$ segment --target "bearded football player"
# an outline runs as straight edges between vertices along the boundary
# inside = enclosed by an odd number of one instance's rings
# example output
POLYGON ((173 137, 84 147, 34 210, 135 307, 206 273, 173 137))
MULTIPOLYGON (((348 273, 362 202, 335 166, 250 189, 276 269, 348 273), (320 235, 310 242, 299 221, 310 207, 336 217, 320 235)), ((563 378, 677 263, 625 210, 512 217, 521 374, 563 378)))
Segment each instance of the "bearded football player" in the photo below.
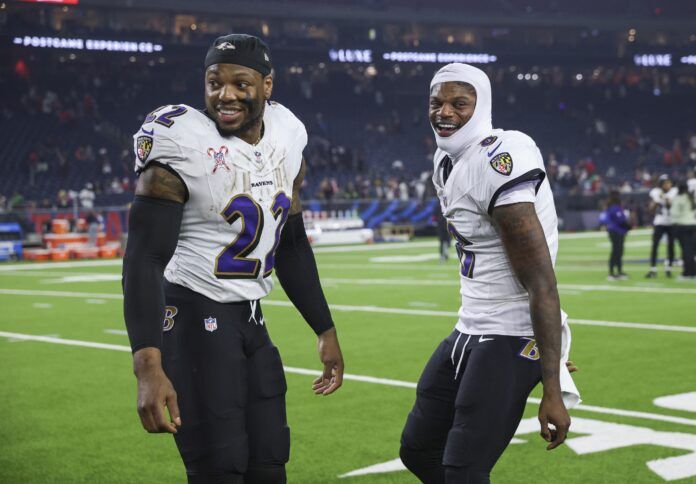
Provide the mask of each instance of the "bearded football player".
POLYGON ((304 126, 288 109, 270 99, 274 85, 269 47, 257 37, 237 34, 217 38, 206 54, 204 69, 206 110, 200 111, 183 104, 163 106, 151 112, 134 138, 138 184, 130 213, 128 241, 123 270, 124 314, 131 344, 138 389, 138 414, 147 432, 172 432, 191 484, 285 483, 285 464, 289 458, 290 437, 285 408, 286 383, 279 352, 270 339, 260 300, 270 292, 274 267, 285 292, 318 337, 318 350, 324 373, 313 384, 314 393, 330 395, 342 385, 343 360, 332 318, 319 281, 316 264, 303 224, 299 192, 305 171, 302 153, 308 139, 304 126))
POLYGON ((571 422, 566 409, 580 400, 566 365, 570 337, 565 314, 561 311, 553 266, 558 246, 557 215, 541 155, 532 138, 520 132, 492 129, 490 81, 484 72, 466 64, 450 64, 437 71, 430 85, 429 117, 439 149, 435 152, 433 180, 450 233, 454 239, 461 263, 460 272, 462 302, 454 331, 442 341, 428 362, 418 382, 416 400, 402 434, 400 455, 406 467, 425 483, 488 483, 492 468, 512 438, 523 414, 527 398, 539 381, 543 382, 543 395, 538 414, 542 436, 551 450, 564 442, 571 422))

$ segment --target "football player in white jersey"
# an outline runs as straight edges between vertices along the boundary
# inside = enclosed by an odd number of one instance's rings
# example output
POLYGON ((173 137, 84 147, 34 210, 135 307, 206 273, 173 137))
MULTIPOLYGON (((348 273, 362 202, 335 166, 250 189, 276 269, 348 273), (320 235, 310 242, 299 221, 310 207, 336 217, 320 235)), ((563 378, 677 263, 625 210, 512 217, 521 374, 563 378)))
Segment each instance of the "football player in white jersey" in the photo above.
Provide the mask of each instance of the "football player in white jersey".
POLYGON ((491 117, 491 86, 485 72, 466 64, 449 64, 438 71, 431 82, 429 116, 439 149, 434 156, 434 184, 460 257, 461 303, 455 330, 440 344, 428 362, 418 384, 416 401, 402 433, 400 456, 406 467, 425 483, 486 483, 492 468, 512 438, 521 419, 529 393, 542 380, 544 389, 539 414, 542 435, 550 450, 564 442, 571 423, 560 387, 569 390, 568 406, 579 399, 565 364, 570 335, 564 325, 553 266, 558 244, 557 219, 551 190, 545 176, 543 160, 533 140, 522 132, 493 129, 491 117))
POLYGON ((650 199, 650 209, 654 211, 652 242, 650 260, 651 267, 649 271, 646 275, 647 278, 653 278, 657 277, 657 254, 660 242, 665 235, 667 236, 667 256, 665 260, 665 275, 671 278, 671 270, 674 260, 674 236, 672 219, 670 212, 671 204, 678 193, 678 189, 674 186, 668 175, 661 175, 658 180, 658 186, 653 188, 649 193, 650 199))
POLYGON ((329 395, 342 385, 343 360, 332 318, 320 284, 316 264, 303 225, 299 192, 304 175, 303 150, 308 139, 304 126, 288 109, 270 100, 273 82, 270 54, 265 43, 253 36, 234 34, 216 38, 205 59, 205 112, 183 105, 166 105, 151 112, 134 138, 138 179, 135 199, 130 212, 128 241, 123 270, 124 314, 133 353, 134 370, 138 384, 138 411, 143 427, 150 432, 173 432, 190 484, 284 483, 290 442, 285 406, 286 383, 278 350, 270 340, 259 301, 271 291, 273 268, 288 296, 318 336, 318 349, 324 372, 313 384, 314 393, 329 395))

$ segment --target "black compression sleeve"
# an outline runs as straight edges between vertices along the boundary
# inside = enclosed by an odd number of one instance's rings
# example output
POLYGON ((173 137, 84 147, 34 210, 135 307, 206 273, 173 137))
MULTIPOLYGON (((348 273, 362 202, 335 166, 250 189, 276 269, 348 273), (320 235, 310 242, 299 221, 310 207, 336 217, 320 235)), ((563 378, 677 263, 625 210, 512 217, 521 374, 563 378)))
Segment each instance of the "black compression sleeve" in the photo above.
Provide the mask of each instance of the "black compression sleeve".
POLYGON ((334 326, 330 311, 320 283, 316 262, 304 226, 301 213, 289 216, 281 235, 280 242, 276 254, 276 270, 278 279, 289 298, 314 331, 318 335, 334 326))
POLYGON ((161 347, 161 342, 165 304, 163 282, 163 272, 176 247, 183 211, 183 204, 167 200, 141 196, 136 196, 130 210, 128 228, 128 239, 123 264, 122 282, 124 297, 124 316, 132 351, 147 347, 161 347))

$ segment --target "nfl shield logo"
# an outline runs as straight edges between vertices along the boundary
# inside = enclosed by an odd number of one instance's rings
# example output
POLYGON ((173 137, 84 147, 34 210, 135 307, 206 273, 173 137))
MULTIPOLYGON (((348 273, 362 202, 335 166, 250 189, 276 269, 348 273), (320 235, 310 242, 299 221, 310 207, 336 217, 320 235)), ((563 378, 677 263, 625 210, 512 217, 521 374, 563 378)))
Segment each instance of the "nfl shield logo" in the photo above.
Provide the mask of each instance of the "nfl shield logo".
POLYGON ((211 317, 204 319, 204 321, 205 331, 212 332, 218 329, 217 320, 217 319, 212 317, 211 317))

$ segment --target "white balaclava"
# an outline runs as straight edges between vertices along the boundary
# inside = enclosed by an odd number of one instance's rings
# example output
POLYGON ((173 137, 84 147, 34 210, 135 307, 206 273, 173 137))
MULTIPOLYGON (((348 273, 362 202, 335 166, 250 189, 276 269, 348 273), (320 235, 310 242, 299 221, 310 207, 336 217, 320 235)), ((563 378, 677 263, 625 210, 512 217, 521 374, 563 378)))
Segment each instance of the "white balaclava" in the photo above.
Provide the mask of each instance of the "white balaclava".
POLYGON ((435 85, 446 82, 466 82, 474 87, 477 98, 474 113, 467 123, 449 137, 440 137, 433 127, 438 147, 452 157, 456 157, 472 144, 488 135, 492 129, 492 107, 490 79, 482 70, 467 64, 459 63, 451 63, 438 70, 432 80, 430 86, 431 92, 435 85))

